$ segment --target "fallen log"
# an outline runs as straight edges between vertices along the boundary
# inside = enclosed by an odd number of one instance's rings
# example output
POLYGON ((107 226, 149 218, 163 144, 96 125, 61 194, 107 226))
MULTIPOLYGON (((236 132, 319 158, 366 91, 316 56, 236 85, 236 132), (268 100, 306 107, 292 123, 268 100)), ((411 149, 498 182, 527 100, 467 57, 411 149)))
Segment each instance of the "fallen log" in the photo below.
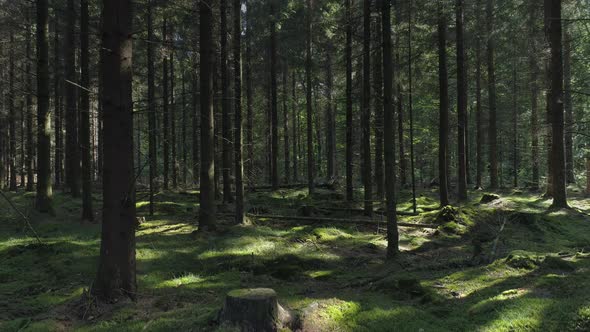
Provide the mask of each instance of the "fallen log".
MULTIPOLYGON (((290 216, 274 215, 267 215, 251 214, 247 214, 247 217, 252 218, 260 218, 280 220, 306 221, 343 223, 358 223, 374 225, 379 225, 381 224, 386 225, 386 221, 381 222, 376 220, 366 219, 339 219, 335 218, 313 217, 290 216)), ((399 222, 396 224, 400 227, 425 228, 437 229, 438 225, 423 224, 411 223, 399 222)))
MULTIPOLYGON (((352 208, 343 207, 345 208, 335 207, 324 207, 320 208, 323 210, 334 211, 340 211, 347 212, 356 213, 360 214, 365 213, 365 210, 360 208, 352 208)), ((407 211, 399 211, 400 210, 396 211, 397 216, 398 215, 407 216, 415 216, 419 214, 414 214, 413 212, 407 211)), ((378 210, 374 210, 373 213, 379 215, 385 215, 387 214, 383 211, 378 210)))

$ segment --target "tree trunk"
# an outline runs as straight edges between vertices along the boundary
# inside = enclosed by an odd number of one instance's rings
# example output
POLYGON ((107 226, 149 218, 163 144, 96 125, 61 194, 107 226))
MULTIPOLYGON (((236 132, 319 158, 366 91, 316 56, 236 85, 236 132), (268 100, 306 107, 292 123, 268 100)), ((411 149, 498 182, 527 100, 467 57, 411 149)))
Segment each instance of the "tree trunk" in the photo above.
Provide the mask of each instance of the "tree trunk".
POLYGON ((439 107, 440 111, 439 124, 439 166, 440 198, 440 202, 443 207, 449 204, 448 191, 448 148, 449 118, 448 75, 447 65, 446 42, 447 24, 443 6, 439 0, 438 27, 438 42, 439 64, 439 97, 440 103, 439 107))
POLYGON ((590 156, 587 156, 586 159, 586 195, 590 195, 590 156))
POLYGON ((353 122, 352 86, 352 23, 351 0, 345 0, 346 10, 346 44, 345 48, 346 66, 346 198, 348 202, 352 202, 354 198, 353 191, 353 122))
POLYGON ((80 196, 79 178, 80 172, 80 162, 78 146, 78 112, 76 102, 75 87, 76 77, 75 54, 76 50, 75 45, 75 38, 76 14, 74 6, 74 0, 68 0, 67 5, 67 21, 65 53, 66 83, 65 89, 66 107, 66 180, 72 196, 76 197, 80 196))
POLYGON ((306 87, 306 111, 307 133, 307 168, 308 186, 309 196, 313 195, 314 191, 314 169, 313 144, 313 126, 312 115, 313 111, 312 106, 312 80, 311 76, 312 64, 312 17, 313 13, 312 0, 307 0, 306 27, 306 54, 305 65, 306 87))
POLYGON ((362 132, 363 172, 364 196, 364 207, 366 216, 371 216, 373 211, 372 193, 371 158, 371 134, 370 125, 371 111, 370 107, 371 101, 370 58, 371 34, 370 30, 371 26, 371 0, 364 0, 363 3, 363 81, 362 108, 361 122, 362 132))
POLYGON ((283 80, 282 85, 283 91, 282 95, 283 101, 283 124, 284 146, 284 170, 285 174, 284 181, 287 185, 290 181, 290 151, 289 128, 289 111, 287 106, 288 94, 288 66, 286 61, 283 66, 283 80))
POLYGON ((385 178, 386 209, 387 213, 387 258, 393 258, 399 251, 399 236, 397 226, 395 188, 396 177, 395 170, 395 145, 394 122, 394 103, 392 99, 393 93, 393 82, 394 70, 392 58, 392 45, 390 15, 391 8, 390 1, 386 0, 381 0, 382 19, 383 57, 384 87, 383 95, 384 137, 385 178))
POLYGON ((228 52, 227 13, 227 1, 220 1, 220 29, 221 61, 220 65, 221 75, 222 101, 221 100, 222 112, 222 168, 223 190, 223 203, 229 203, 233 202, 233 198, 231 186, 230 172, 232 165, 231 160, 232 146, 230 110, 231 105, 229 91, 230 86, 228 64, 228 52))
POLYGON ((552 134, 551 147, 551 162, 553 198, 552 208, 567 208, 566 179, 566 163, 565 159, 564 124, 563 87, 563 64, 561 14, 561 0, 545 0, 545 30, 550 49, 550 60, 549 71, 550 87, 548 101, 548 108, 550 109, 552 134))
POLYGON ((8 107, 9 145, 9 153, 8 157, 9 167, 9 190, 17 192, 17 180, 16 157, 17 153, 16 148, 16 121, 15 98, 15 79, 14 48, 15 50, 14 31, 10 31, 9 58, 9 78, 8 107))
MULTIPOLYGON (((377 199, 382 200, 384 196, 384 175, 383 146, 384 145, 383 138, 383 70, 382 53, 380 49, 379 51, 374 52, 373 71, 374 77, 373 81, 374 99, 373 103, 375 116, 374 120, 375 142, 375 173, 376 191, 377 199)), ((376 17, 373 23, 374 27, 373 28, 376 48, 382 45, 381 22, 379 17, 376 17)))
POLYGON ((30 61, 31 57, 31 30, 30 21, 28 18, 26 34, 26 64, 25 73, 26 77, 25 81, 26 99, 26 138, 27 136, 26 145, 26 162, 25 160, 27 178, 26 185, 26 190, 30 192, 34 190, 34 170, 33 161, 35 153, 34 149, 33 126, 33 109, 32 92, 31 67, 30 61))
POLYGON ((458 198, 461 202, 467 199, 467 154, 466 150, 467 142, 467 138, 466 134, 468 122, 467 121, 467 107, 468 103, 467 96, 467 75, 465 51, 464 40, 464 0, 456 0, 456 38, 457 46, 456 50, 457 54, 457 91, 458 97, 457 99, 458 125, 457 129, 458 131, 458 198))
POLYGON ((187 125, 188 117, 187 119, 186 100, 186 90, 185 86, 186 82, 185 71, 183 67, 181 78, 181 115, 182 122, 181 127, 181 146, 182 168, 182 177, 181 182, 183 187, 186 187, 188 174, 187 161, 187 138, 186 140, 187 132, 187 125))
MULTIPOLYGON (((196 72, 196 68, 194 68, 192 76, 192 173, 193 185, 198 185, 200 181, 200 143, 199 139, 200 135, 200 94, 198 82, 198 78, 196 72)), ((196 67, 196 64, 193 65, 196 67)))
MULTIPOLYGON (((152 217, 154 214, 154 197, 156 190, 155 180, 157 176, 157 163, 156 120, 155 89, 155 76, 153 43, 147 43, 147 52, 148 98, 148 117, 149 139, 149 203, 149 213, 152 217)), ((152 0, 148 0, 147 9, 147 32, 149 41, 154 41, 153 22, 153 17, 152 12, 153 4, 152 0)))
POLYGON ((242 84, 241 51, 241 36, 242 32, 241 15, 241 0, 233 0, 233 17, 234 21, 233 28, 233 34, 234 76, 234 113, 235 117, 234 122, 235 127, 234 136, 234 148, 236 200, 236 223, 242 224, 244 220, 244 196, 243 173, 243 150, 242 127, 243 123, 242 114, 242 84))
POLYGON ((564 35, 564 43, 563 47, 564 53, 563 65, 564 75, 564 98, 565 120, 565 136, 566 158, 566 177, 567 183, 575 183, 573 149, 573 139, 574 121, 571 78, 571 51, 572 53, 571 37, 570 32, 566 30, 567 25, 563 25, 565 30, 564 35))
MULTIPOLYGON (((476 102, 476 181, 475 188, 480 190, 483 186, 482 181, 483 180, 484 164, 483 160, 484 158, 483 154, 484 134, 483 120, 481 76, 482 67, 481 52, 481 29, 478 28, 475 36, 476 68, 476 96, 475 94, 476 102)), ((476 22, 481 22, 481 5, 480 0, 477 0, 475 9, 476 15, 476 22)))
POLYGON ((299 181, 299 165, 298 142, 299 138, 298 131, 298 104, 296 92, 296 76, 293 70, 291 80, 292 78, 292 141, 293 141, 292 145, 293 151, 292 150, 293 160, 293 182, 296 183, 299 181))
MULTIPOLYGON (((406 175, 407 171, 407 165, 405 157, 404 130, 403 98, 402 87, 400 79, 398 75, 396 89, 397 99, 396 103, 398 119, 397 124, 399 143, 399 168, 400 172, 399 181, 401 187, 405 187, 407 183, 407 179, 406 175)), ((395 37, 395 54, 396 70, 401 72, 401 43, 400 38, 401 34, 397 33, 395 37)), ((398 30, 401 30, 401 1, 395 2, 400 7, 396 9, 395 19, 398 30)))
POLYGON ((162 29, 162 36, 164 49, 162 70, 163 68, 162 85, 163 106, 162 119, 162 127, 163 137, 162 141, 163 157, 163 189, 168 191, 169 185, 169 157, 170 153, 169 146, 169 97, 168 93, 169 89, 168 85, 169 81, 168 74, 168 58, 166 52, 167 39, 168 35, 167 30, 167 22, 164 18, 162 29))
POLYGON ((412 190, 412 202, 413 212, 415 215, 417 211, 416 190, 415 167, 414 144, 414 133, 413 110, 413 81, 412 58, 412 0, 408 0, 408 5, 408 73, 408 108, 410 131, 410 154, 412 190))
MULTIPOLYGON (((514 63, 512 70, 512 107, 513 115, 512 113, 513 130, 512 147, 513 169, 513 185, 516 189, 518 186, 518 177, 519 159, 518 152, 518 109, 517 98, 518 94, 517 75, 516 63, 514 63)), ((512 60, 516 62, 516 59, 512 60)))
MULTIPOLYGON (((53 79, 54 83, 54 95, 55 129, 55 147, 54 151, 55 155, 55 164, 54 168, 55 178, 55 186, 61 186, 63 179, 63 136, 62 119, 63 115, 62 106, 62 83, 61 85, 62 75, 61 47, 59 41, 59 29, 60 25, 58 16, 56 12, 54 20, 55 33, 54 38, 54 75, 53 79)), ((53 10, 57 12, 57 7, 53 10)))
POLYGON ((494 57, 495 37, 493 36, 494 32, 494 0, 487 0, 486 6, 487 22, 486 20, 487 30, 487 57, 488 79, 489 114, 489 147, 490 169, 490 189, 498 189, 498 159, 497 136, 496 103, 496 85, 494 57))
POLYGON ((271 183, 274 190, 278 190, 279 183, 278 170, 278 118, 277 95, 277 42, 276 31, 275 2, 272 0, 270 2, 270 59, 271 91, 271 183))
POLYGON ((213 65, 215 55, 213 45, 213 25, 212 0, 204 0, 199 3, 200 21, 200 76, 201 122, 201 185, 199 219, 199 229, 206 230, 215 229, 216 217, 215 191, 214 178, 214 140, 215 142, 214 131, 213 94, 213 65))
POLYGON ((48 54, 49 50, 48 35, 48 4, 47 0, 36 0, 37 18, 36 34, 37 44, 37 152, 37 176, 36 199, 35 205, 37 210, 43 213, 52 213, 52 193, 50 156, 51 142, 51 114, 49 111, 49 67, 48 54))
MULTIPOLYGON (((249 189, 253 189, 253 177, 254 179, 253 170, 253 160, 254 156, 253 141, 253 90, 252 83, 251 60, 251 48, 252 36, 250 19, 249 10, 246 10, 246 29, 247 33, 246 38, 246 67, 245 71, 246 77, 246 111, 247 115, 246 130, 246 144, 247 148, 246 169, 246 181, 249 189)), ((248 0, 246 0, 247 9, 249 9, 248 0)))
POLYGON ((175 91, 174 80, 175 82, 174 63, 174 54, 173 39, 168 46, 170 54, 170 95, 169 93, 170 101, 169 117, 170 125, 170 140, 171 150, 172 172, 172 188, 177 190, 178 186, 178 164, 177 153, 176 120, 176 112, 175 91))
POLYGON ((80 107, 80 145, 82 161, 82 196, 83 200, 82 209, 82 220, 93 221, 94 217, 92 205, 92 176, 91 153, 90 130, 90 102, 89 91, 90 87, 89 64, 89 23, 88 0, 80 0, 80 38, 81 55, 80 59, 81 65, 81 72, 80 107))
POLYGON ((124 297, 136 298, 135 219, 135 177, 133 163, 133 113, 132 90, 132 8, 130 0, 103 0, 103 9, 102 48, 110 52, 103 52, 101 71, 104 84, 104 153, 103 214, 100 255, 97 276, 91 292, 100 299, 110 303, 117 298, 124 297))
POLYGON ((538 96, 539 92, 538 81, 539 72, 537 56, 537 45, 536 41, 537 37, 537 32, 536 23, 538 16, 538 12, 537 8, 538 4, 537 0, 530 0, 529 21, 530 37, 529 35, 531 53, 529 52, 529 68, 531 75, 530 81, 531 99, 531 134, 532 140, 531 144, 532 168, 532 180, 531 187, 534 189, 538 189, 540 180, 539 163, 539 135, 538 112, 538 96))
POLYGON ((326 178, 328 182, 335 178, 337 165, 336 158, 336 150, 335 113, 333 101, 333 83, 332 60, 332 52, 334 51, 333 46, 331 41, 328 41, 327 45, 326 60, 326 95, 326 118, 325 122, 326 142, 326 151, 327 169, 326 178))

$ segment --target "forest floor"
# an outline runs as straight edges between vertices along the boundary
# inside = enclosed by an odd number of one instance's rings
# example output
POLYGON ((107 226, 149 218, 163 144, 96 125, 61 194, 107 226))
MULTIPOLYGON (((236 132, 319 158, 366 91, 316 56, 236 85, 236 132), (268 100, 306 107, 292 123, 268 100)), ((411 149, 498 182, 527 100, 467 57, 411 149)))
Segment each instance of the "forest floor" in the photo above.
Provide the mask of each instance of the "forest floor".
MULTIPOLYGON (((137 230, 138 301, 114 304, 106 310, 96 310, 81 298, 93 281, 98 259, 100 225, 79 222, 80 202, 60 193, 55 195, 56 217, 45 217, 32 213, 33 194, 10 194, 10 199, 29 216, 43 243, 38 245, 17 214, 3 200, 0 207, 0 331, 216 331, 215 320, 227 291, 237 288, 266 287, 275 289, 283 306, 302 314, 301 325, 305 331, 589 331, 590 324, 590 199, 573 195, 570 201, 572 210, 548 212, 550 201, 540 198, 538 193, 515 191, 498 192, 500 198, 486 204, 480 203, 483 192, 470 192, 472 200, 454 209, 437 210, 436 192, 426 191, 420 194, 418 216, 409 215, 410 202, 407 196, 400 198, 400 222, 438 224, 438 229, 400 228, 400 255, 393 261, 385 261, 384 223, 325 222, 253 219, 249 226, 232 226, 228 215, 215 233, 195 233, 198 191, 158 194, 155 217, 148 217, 144 193, 138 193, 138 214, 147 217, 137 230)), ((249 193, 249 209, 258 214, 299 215, 346 219, 363 219, 362 214, 345 210, 339 194, 322 189, 314 200, 307 197, 306 190, 249 193)), ((95 206, 100 208, 100 195, 95 195, 95 206)))

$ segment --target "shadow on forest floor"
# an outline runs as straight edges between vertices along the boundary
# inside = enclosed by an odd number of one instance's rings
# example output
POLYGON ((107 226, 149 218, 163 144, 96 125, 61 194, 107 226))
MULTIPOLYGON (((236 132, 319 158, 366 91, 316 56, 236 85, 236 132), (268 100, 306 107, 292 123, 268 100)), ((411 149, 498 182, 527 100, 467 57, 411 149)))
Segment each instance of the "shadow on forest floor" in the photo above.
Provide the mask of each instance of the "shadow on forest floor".
MULTIPOLYGON (((167 193, 159 195, 155 214, 137 229, 138 302, 115 304, 109 312, 95 317, 73 312, 74 305, 92 282, 98 257, 100 225, 77 222, 80 202, 60 194, 56 195, 57 216, 52 219, 30 214, 45 244, 36 245, 16 215, 2 202, 0 208, 8 212, 0 216, 0 330, 162 331, 215 330, 213 323, 227 290, 244 287, 271 287, 278 292, 281 303, 292 309, 317 308, 305 318, 308 331, 443 331, 590 330, 590 256, 590 221, 585 214, 590 208, 590 200, 576 197, 570 201, 575 210, 547 213, 548 203, 536 194, 504 192, 500 201, 479 205, 480 193, 474 192, 470 201, 455 209, 458 219, 441 225, 438 230, 401 229, 400 244, 402 251, 394 261, 384 261, 386 244, 383 231, 377 227, 340 223, 324 224, 316 223, 300 224, 288 221, 260 220, 249 226, 233 226, 222 220, 218 233, 194 234, 198 193, 167 193)), ((310 200, 302 190, 284 190, 278 193, 260 192, 249 195, 249 208, 268 209, 275 214, 296 214, 304 205, 325 208, 342 204, 320 196, 310 200)), ((438 214, 435 197, 426 191, 419 198, 419 205, 427 208, 416 216, 399 216, 404 222, 433 222, 438 214)), ((24 211, 34 198, 29 194, 12 194, 11 199, 24 211)), ((137 203, 140 216, 147 213, 146 203, 142 201, 137 203)), ((401 196, 400 209, 408 209, 409 198, 401 196)), ((335 211, 332 216, 343 218, 351 215, 335 211)))

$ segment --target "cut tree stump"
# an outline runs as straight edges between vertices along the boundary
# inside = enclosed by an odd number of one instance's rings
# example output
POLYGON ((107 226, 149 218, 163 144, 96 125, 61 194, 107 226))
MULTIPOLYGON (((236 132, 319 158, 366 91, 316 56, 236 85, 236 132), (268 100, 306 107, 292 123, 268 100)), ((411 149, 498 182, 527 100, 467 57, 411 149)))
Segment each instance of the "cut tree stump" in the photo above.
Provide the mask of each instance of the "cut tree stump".
POLYGON ((220 323, 237 327, 243 332, 274 332, 291 323, 293 319, 291 314, 279 305, 276 292, 272 289, 268 288, 255 288, 251 289, 238 289, 230 291, 226 296, 224 306, 220 313, 220 323))

